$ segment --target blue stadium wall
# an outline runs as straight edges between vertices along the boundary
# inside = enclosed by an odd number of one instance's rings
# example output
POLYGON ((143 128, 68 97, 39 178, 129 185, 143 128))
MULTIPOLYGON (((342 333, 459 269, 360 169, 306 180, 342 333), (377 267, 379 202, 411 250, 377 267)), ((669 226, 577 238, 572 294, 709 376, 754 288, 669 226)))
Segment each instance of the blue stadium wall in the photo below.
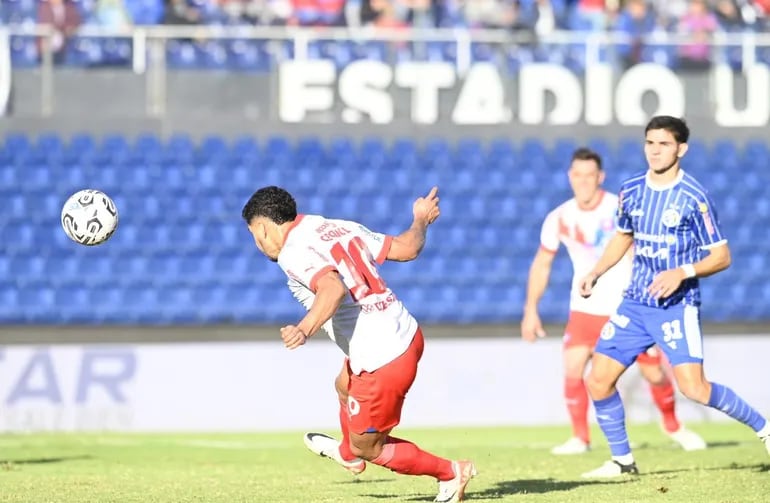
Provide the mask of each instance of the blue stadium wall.
MULTIPOLYGON (((254 80, 228 84, 232 103, 220 100, 205 110, 195 92, 208 84, 200 75, 172 75, 175 92, 165 118, 146 119, 138 78, 126 72, 68 70, 57 79, 57 109, 49 119, 36 116, 32 72, 17 74, 15 111, 0 123, 0 236, 4 249, 0 259, 0 321, 4 324, 264 324, 295 320, 301 311, 284 286, 282 271, 258 253, 239 215, 243 203, 257 187, 276 183, 294 192, 302 212, 358 220, 375 230, 397 234, 410 223, 412 201, 435 184, 441 188, 442 217, 431 230, 424 254, 414 263, 385 265, 382 274, 420 320, 426 323, 508 323, 520 319, 529 263, 538 246, 540 224, 547 211, 570 196, 565 170, 573 148, 586 144, 603 154, 608 168, 607 189, 615 191, 623 177, 644 169, 639 128, 500 127, 462 128, 447 126, 285 125, 268 116, 247 120, 235 112, 238 93, 255 92, 254 80), (61 205, 70 193, 85 187, 102 189, 114 198, 120 211, 120 228, 108 243, 90 249, 68 241, 59 224, 61 205), (116 98, 104 81, 126 93, 114 107, 86 106, 116 98)), ((704 282, 704 321, 760 322, 770 320, 770 285, 766 264, 770 259, 770 155, 766 128, 728 132, 695 123, 697 135, 683 164, 710 188, 734 254, 733 268, 704 282)), ((556 323, 565 320, 572 270, 563 253, 555 264, 550 289, 542 303, 543 319, 556 323)), ((208 76, 212 89, 222 77, 208 76)))

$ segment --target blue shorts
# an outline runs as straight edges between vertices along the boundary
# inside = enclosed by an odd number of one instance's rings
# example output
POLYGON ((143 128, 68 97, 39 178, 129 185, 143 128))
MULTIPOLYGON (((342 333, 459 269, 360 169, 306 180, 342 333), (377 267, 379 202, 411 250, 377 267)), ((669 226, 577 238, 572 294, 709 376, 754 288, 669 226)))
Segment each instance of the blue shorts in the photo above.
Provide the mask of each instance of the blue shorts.
POLYGON ((703 349, 699 310, 697 306, 677 304, 667 308, 651 307, 625 298, 603 329, 594 351, 609 356, 627 367, 633 363, 638 355, 656 344, 666 355, 672 365, 703 362, 703 349))

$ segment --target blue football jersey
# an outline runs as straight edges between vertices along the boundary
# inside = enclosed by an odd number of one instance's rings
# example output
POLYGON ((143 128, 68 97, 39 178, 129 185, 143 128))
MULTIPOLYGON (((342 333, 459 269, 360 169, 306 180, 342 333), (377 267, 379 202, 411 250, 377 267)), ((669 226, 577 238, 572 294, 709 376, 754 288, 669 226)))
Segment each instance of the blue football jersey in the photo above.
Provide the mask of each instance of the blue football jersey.
POLYGON ((647 290, 656 275, 663 271, 698 262, 708 248, 727 242, 720 228, 716 210, 707 192, 696 179, 681 170, 676 180, 666 186, 650 185, 646 172, 629 178, 622 185, 619 196, 618 219, 618 231, 633 233, 634 241, 634 258, 632 278, 625 296, 640 303, 655 307, 666 307, 681 303, 688 305, 700 305, 699 283, 697 278, 686 279, 672 296, 658 300, 651 296, 647 290))

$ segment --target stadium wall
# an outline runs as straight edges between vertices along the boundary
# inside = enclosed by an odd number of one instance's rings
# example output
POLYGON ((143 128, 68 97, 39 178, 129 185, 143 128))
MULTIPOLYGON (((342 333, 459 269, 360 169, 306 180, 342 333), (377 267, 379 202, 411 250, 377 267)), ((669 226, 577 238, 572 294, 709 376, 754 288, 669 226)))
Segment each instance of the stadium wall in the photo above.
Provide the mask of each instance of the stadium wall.
MULTIPOLYGON (((34 345, 7 346, 0 353, 0 431, 238 431, 336 428, 337 405, 332 382, 342 363, 340 351, 329 340, 318 339, 291 353, 278 342, 34 345)), ((555 337, 532 346, 514 338, 481 338, 469 339, 429 339, 416 382, 409 396, 401 425, 408 427, 562 424, 568 422, 562 399, 560 343, 555 337)), ((770 352, 770 337, 726 335, 707 337, 708 376, 728 384, 762 411, 770 411, 770 391, 761 384, 767 375, 764 356, 770 352)), ((645 385, 635 368, 622 377, 621 389, 631 422, 653 422, 659 420, 645 385)), ((681 418, 690 422, 725 420, 725 416, 679 397, 681 418)))
MULTIPOLYGON (((451 140, 460 138, 537 137, 544 140, 568 137, 580 140, 599 136, 608 140, 637 136, 646 117, 657 112, 686 115, 692 124, 694 137, 702 140, 764 138, 770 123, 770 67, 759 65, 752 71, 739 73, 722 66, 708 72, 674 74, 664 67, 650 64, 638 75, 604 73, 599 77, 575 76, 557 65, 528 65, 541 68, 526 75, 502 76, 488 65, 476 64, 464 75, 455 74, 450 64, 442 67, 448 79, 424 90, 391 84, 370 95, 360 93, 369 86, 361 71, 346 74, 349 68, 337 69, 328 61, 289 62, 301 68, 264 74, 185 70, 167 70, 161 92, 154 91, 149 78, 126 69, 56 68, 49 87, 44 89, 39 69, 14 69, 6 116, 0 120, 0 132, 114 133, 130 135, 147 132, 162 134, 187 133, 193 136, 254 134, 259 137, 274 135, 360 138, 375 135, 386 138, 409 137, 420 139, 438 136, 451 140), (297 75, 318 73, 325 63, 329 79, 321 84, 307 80, 295 83, 297 75), (566 72, 572 85, 564 87, 549 85, 555 78, 552 72, 566 72), (495 84, 496 98, 487 100, 490 78, 495 84), (320 103, 310 92, 321 89, 325 97, 320 103), (367 108, 370 101, 381 105, 367 108)), ((398 65, 387 71, 399 76, 398 65)), ((420 72, 439 71, 429 66, 420 72)))

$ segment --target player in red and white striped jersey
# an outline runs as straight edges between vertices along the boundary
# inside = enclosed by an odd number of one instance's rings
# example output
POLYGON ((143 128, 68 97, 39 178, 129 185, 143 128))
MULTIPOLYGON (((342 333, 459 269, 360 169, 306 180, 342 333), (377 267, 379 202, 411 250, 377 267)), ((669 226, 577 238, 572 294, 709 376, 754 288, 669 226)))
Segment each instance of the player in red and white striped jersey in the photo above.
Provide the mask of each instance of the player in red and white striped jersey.
POLYGON ((288 288, 308 312, 297 324, 283 327, 280 334, 287 348, 296 349, 322 329, 347 355, 335 383, 340 403, 341 442, 321 433, 307 433, 304 442, 313 452, 334 460, 354 474, 362 473, 368 461, 401 474, 433 476, 439 482, 438 502, 454 502, 462 499, 466 485, 475 474, 475 466, 469 461, 450 461, 422 450, 413 443, 390 436, 391 430, 399 423, 404 399, 414 380, 424 344, 423 336, 417 322, 379 274, 377 266, 386 260, 409 261, 417 258, 424 245, 427 229, 439 216, 437 188, 414 202, 413 209, 414 220, 410 228, 398 236, 388 236, 371 231, 361 224, 351 221, 325 218, 321 215, 298 215, 294 198, 280 187, 266 187, 255 192, 245 206, 242 214, 259 249, 282 268, 288 277, 288 288))

